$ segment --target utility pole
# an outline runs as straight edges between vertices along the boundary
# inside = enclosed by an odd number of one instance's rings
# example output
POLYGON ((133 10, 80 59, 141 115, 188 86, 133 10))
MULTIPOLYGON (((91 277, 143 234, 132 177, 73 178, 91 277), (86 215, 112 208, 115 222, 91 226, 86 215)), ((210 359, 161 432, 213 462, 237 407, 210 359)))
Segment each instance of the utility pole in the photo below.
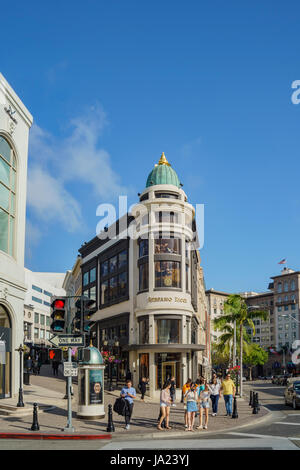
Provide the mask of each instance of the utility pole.
MULTIPOLYGON (((67 379, 67 388, 68 410, 68 416, 67 425, 64 429, 64 431, 67 431, 74 432, 74 429, 72 425, 72 394, 71 396, 72 388, 72 376, 68 376, 67 379)), ((67 332, 69 335, 72 331, 71 321, 71 311, 70 298, 68 298, 67 307, 67 332)), ((72 347, 68 347, 68 362, 71 363, 72 361, 72 347)))
POLYGON ((236 320, 234 320, 234 331, 233 348, 233 367, 236 366, 236 320))

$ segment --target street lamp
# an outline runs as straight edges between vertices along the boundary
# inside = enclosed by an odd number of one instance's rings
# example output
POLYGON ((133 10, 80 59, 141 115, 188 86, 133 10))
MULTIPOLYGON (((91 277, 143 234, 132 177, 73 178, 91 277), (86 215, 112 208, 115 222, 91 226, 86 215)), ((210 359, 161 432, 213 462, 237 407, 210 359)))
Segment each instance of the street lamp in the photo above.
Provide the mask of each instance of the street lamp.
POLYGON ((23 396, 23 382, 22 378, 23 364, 23 357, 24 349, 22 346, 22 344, 21 343, 18 349, 15 349, 15 351, 19 352, 20 368, 20 376, 19 391, 19 395, 18 400, 17 407, 24 407, 23 396))

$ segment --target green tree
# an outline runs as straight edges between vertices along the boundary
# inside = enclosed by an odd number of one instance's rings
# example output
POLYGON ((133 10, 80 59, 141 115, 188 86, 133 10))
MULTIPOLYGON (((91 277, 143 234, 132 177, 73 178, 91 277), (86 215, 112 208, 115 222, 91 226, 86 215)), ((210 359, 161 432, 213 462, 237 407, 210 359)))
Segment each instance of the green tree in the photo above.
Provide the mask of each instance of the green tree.
POLYGON ((243 356, 244 334, 244 330, 246 326, 251 327, 255 335, 255 327, 253 320, 257 318, 267 320, 268 316, 268 311, 248 307, 244 298, 237 294, 231 294, 224 304, 224 313, 213 321, 218 330, 225 330, 227 325, 232 326, 236 321, 237 331, 239 334, 240 376, 240 393, 242 396, 242 387, 243 383, 242 379, 243 375, 243 356))
POLYGON ((251 343, 251 345, 249 345, 248 352, 245 351, 243 359, 244 359, 244 363, 249 367, 250 371, 250 380, 252 380, 252 368, 258 365, 264 365, 268 360, 269 354, 263 349, 258 345, 255 343, 251 343))

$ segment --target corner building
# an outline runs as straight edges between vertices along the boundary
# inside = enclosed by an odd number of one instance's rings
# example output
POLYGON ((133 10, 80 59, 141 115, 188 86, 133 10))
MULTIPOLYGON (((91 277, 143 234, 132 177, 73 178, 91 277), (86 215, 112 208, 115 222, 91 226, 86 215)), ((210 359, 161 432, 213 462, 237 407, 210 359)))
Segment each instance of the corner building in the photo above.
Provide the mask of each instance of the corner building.
POLYGON ((158 163, 150 173, 144 191, 139 195, 140 201, 131 212, 84 245, 79 250, 82 257, 82 292, 95 300, 97 307, 92 319, 96 321, 97 345, 99 349, 107 349, 114 353, 120 361, 114 368, 113 375, 119 380, 123 381, 129 368, 135 387, 142 376, 149 377, 149 396, 157 396, 165 379, 172 376, 176 378, 179 399, 181 387, 188 377, 196 378, 202 371, 202 355, 206 354, 206 345, 200 344, 202 319, 200 312, 206 311, 206 307, 199 309, 198 274, 200 258, 197 248, 197 237, 194 208, 188 202, 177 175, 163 153, 158 163))
POLYGON ((24 269, 26 202, 28 145, 29 131, 33 121, 32 116, 1 73, 0 75, 0 352, 0 398, 8 398, 16 395, 19 387, 19 355, 15 350, 24 341, 23 321, 26 287, 24 269))

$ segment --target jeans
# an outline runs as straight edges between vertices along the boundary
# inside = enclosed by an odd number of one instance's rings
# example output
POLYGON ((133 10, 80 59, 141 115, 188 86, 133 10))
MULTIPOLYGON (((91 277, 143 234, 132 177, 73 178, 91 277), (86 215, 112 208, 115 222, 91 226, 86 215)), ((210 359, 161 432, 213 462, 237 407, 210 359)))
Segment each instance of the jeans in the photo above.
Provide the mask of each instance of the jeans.
POLYGON ((233 396, 232 394, 228 395, 224 395, 225 405, 227 414, 232 414, 232 410, 233 396))
POLYGON ((125 423, 126 425, 130 424, 130 421, 133 409, 134 404, 132 403, 127 403, 127 406, 125 412, 125 423))
POLYGON ((219 395, 211 395, 210 398, 211 398, 212 406, 212 411, 213 413, 217 413, 218 411, 218 407, 219 395))

